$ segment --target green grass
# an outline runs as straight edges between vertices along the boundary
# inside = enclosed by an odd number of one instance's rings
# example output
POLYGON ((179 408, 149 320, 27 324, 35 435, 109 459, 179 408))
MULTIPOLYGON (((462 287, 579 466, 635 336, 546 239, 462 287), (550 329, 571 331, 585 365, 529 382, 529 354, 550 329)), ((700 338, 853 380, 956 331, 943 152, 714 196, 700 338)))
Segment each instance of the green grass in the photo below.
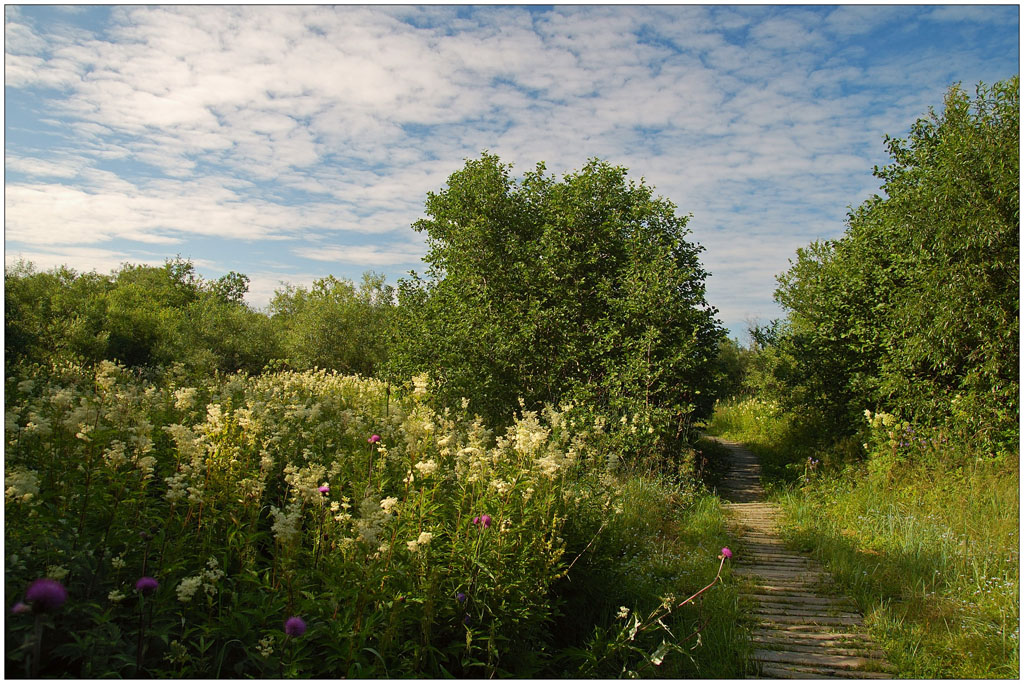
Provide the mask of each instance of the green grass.
POLYGON ((664 476, 634 475, 624 477, 621 484, 622 510, 614 525, 604 529, 558 590, 566 597, 565 619, 555 626, 566 642, 562 658, 564 676, 601 677, 639 676, 645 678, 742 678, 750 646, 730 568, 726 564, 721 581, 697 600, 696 605, 673 609, 659 624, 655 621, 628 639, 634 616, 648 616, 659 607, 664 597, 674 596, 677 604, 713 580, 719 567, 718 552, 731 542, 717 497, 702 490, 679 486, 664 476), (680 646, 668 652, 660 666, 649 662, 663 641, 680 646), (627 620, 616 616, 624 606, 630 612, 627 620))
POLYGON ((764 473, 771 496, 782 504, 786 517, 784 535, 788 541, 823 561, 842 588, 855 598, 863 611, 869 628, 903 678, 1016 678, 1019 674, 1019 469, 1017 461, 990 461, 954 445, 903 445, 867 460, 856 460, 851 442, 832 448, 816 446, 793 417, 780 415, 764 404, 750 401, 720 405, 708 432, 746 443, 764 459, 764 473), (814 469, 807 467, 808 455, 820 462, 814 469))

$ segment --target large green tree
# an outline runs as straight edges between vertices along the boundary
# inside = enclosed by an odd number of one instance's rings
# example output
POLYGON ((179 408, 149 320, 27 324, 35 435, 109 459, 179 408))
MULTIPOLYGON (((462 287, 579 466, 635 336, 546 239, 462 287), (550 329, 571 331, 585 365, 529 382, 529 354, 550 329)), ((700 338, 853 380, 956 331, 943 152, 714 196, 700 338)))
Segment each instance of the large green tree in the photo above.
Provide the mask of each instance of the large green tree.
POLYGON ((789 312, 785 334, 775 348, 777 377, 784 376, 798 403, 821 406, 834 423, 852 431, 863 408, 884 408, 921 422, 956 427, 989 444, 1013 445, 1019 434, 1019 82, 1018 76, 990 87, 979 86, 973 99, 957 85, 948 90, 941 113, 932 111, 913 125, 907 139, 886 139, 892 163, 876 170, 885 194, 872 197, 850 214, 847 231, 839 240, 817 243, 799 251, 791 269, 780 277, 776 298, 789 312))
POLYGON ((499 423, 508 417, 522 399, 527 408, 576 400, 614 417, 639 415, 647 439, 665 444, 679 437, 693 418, 708 415, 713 404, 714 362, 723 333, 705 299, 705 273, 698 258, 701 248, 687 240, 687 219, 643 182, 628 181, 626 169, 595 160, 559 181, 546 173, 543 163, 517 181, 497 157, 486 153, 449 177, 446 189, 427 195, 426 217, 413 226, 427 236, 428 278, 412 277, 401 282, 395 365, 401 373, 428 371, 440 401, 454 406, 462 396, 473 401, 472 409, 499 423))

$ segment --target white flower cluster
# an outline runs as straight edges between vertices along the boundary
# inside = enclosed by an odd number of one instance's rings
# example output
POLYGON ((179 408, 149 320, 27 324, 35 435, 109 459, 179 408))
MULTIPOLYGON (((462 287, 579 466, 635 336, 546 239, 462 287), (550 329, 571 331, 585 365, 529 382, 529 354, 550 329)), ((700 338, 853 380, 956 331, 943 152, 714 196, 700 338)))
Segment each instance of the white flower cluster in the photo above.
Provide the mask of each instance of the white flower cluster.
POLYGON ((257 649, 261 656, 268 659, 274 652, 274 635, 268 635, 259 640, 257 649))
POLYGON ((174 404, 175 408, 181 411, 188 411, 193 408, 197 400, 198 390, 193 387, 185 387, 175 390, 173 394, 174 398, 174 404))
POLYGON ((224 576, 224 572, 220 569, 216 558, 211 556, 207 563, 207 568, 197 575, 185 578, 180 582, 176 590, 178 600, 184 603, 189 602, 200 588, 204 590, 208 598, 213 598, 217 591, 216 583, 224 576))
POLYGON ((418 472, 420 477, 428 478, 435 474, 438 468, 438 465, 436 461, 431 459, 431 460, 417 462, 414 467, 418 472))
POLYGON ((390 512, 398 501, 393 497, 389 497, 379 502, 372 497, 367 497, 359 505, 359 518, 355 520, 355 530, 359 538, 369 544, 376 544, 381 531, 384 525, 390 517, 390 512), (390 502, 394 499, 394 503, 390 502))
POLYGON ((319 489, 327 474, 326 466, 316 463, 310 463, 302 468, 290 463, 284 468, 285 480, 291 487, 291 495, 294 500, 301 500, 311 504, 316 504, 323 498, 319 489))
POLYGON ((5 500, 26 503, 39 494, 38 476, 36 472, 17 465, 5 474, 5 482, 7 486, 5 492, 5 500))
POLYGON ((540 425, 536 412, 528 411, 510 427, 508 436, 516 452, 525 457, 530 457, 537 453, 547 441, 551 430, 540 425))
POLYGON ((421 547, 428 545, 431 541, 433 536, 432 533, 426 532, 421 532, 416 540, 410 541, 407 542, 407 547, 410 552, 417 553, 421 547))
POLYGON ((276 540, 283 545, 288 545, 298 540, 301 532, 301 504, 293 501, 283 511, 271 505, 271 514, 274 519, 272 530, 276 540))

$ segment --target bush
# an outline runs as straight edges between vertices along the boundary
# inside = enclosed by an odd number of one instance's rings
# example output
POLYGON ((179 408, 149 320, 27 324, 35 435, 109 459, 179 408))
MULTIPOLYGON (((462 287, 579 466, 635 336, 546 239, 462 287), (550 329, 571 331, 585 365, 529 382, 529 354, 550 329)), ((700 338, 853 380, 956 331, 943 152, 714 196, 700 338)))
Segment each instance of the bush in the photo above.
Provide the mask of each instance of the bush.
POLYGON ((490 423, 498 424, 509 419, 508 408, 521 400, 532 411, 547 403, 587 406, 606 421, 608 430, 621 438, 622 453, 655 452, 668 457, 686 442, 693 421, 710 414, 716 380, 715 359, 722 332, 704 298, 705 272, 697 259, 701 248, 687 241, 687 220, 643 183, 627 182, 625 169, 594 160, 559 182, 545 174, 543 163, 517 183, 496 156, 486 154, 450 176, 445 190, 427 195, 426 217, 414 226, 428 236, 429 281, 415 276, 401 282, 394 364, 396 376, 427 372, 441 405, 454 406, 465 396, 490 423))
POLYGON ((790 312, 763 361, 769 377, 768 388, 780 385, 792 411, 818 408, 834 437, 856 433, 863 409, 895 411, 921 424, 939 425, 968 434, 979 447, 993 452, 1014 453, 1019 437, 1019 81, 1017 76, 990 88, 980 86, 973 101, 957 86, 947 93, 944 111, 916 121, 907 140, 886 139, 893 163, 876 171, 886 197, 873 197, 850 214, 846 235, 837 240, 815 243, 799 251, 790 271, 780 276, 776 299, 790 312))

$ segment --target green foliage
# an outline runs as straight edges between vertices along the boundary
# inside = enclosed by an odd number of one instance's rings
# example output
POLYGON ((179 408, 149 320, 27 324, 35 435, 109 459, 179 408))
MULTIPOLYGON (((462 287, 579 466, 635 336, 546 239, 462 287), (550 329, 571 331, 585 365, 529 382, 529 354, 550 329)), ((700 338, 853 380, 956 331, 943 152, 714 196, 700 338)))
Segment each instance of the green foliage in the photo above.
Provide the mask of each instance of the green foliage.
POLYGON ((822 432, 771 402, 754 399, 720 404, 708 430, 746 444, 760 456, 765 484, 787 513, 783 534, 793 544, 819 558, 846 591, 857 600, 873 636, 899 670, 899 677, 949 679, 1019 677, 1019 464, 1014 460, 996 459, 945 430, 916 425, 885 412, 862 415, 857 436, 831 444, 821 438, 822 432))
POLYGON ((833 575, 858 599, 872 629, 904 677, 953 679, 968 678, 1019 677, 1019 479, 1017 469, 964 457, 938 433, 921 432, 905 424, 893 424, 894 429, 875 429, 870 443, 871 457, 865 467, 809 478, 802 490, 789 492, 781 500, 790 518, 787 536, 825 561, 833 575), (966 460, 974 462, 969 468, 958 465, 966 460))
POLYGON ((756 354, 754 350, 740 346, 737 340, 723 337, 719 345, 717 359, 717 372, 719 379, 716 394, 720 399, 728 399, 748 393, 751 389, 748 380, 756 354))
POLYGON ((400 375, 428 371, 443 405, 456 405, 463 397, 492 422, 508 420, 507 409, 522 398, 527 408, 570 402, 587 406, 613 423, 610 428, 624 433, 623 451, 648 450, 665 453, 684 436, 693 418, 709 415, 713 401, 714 361, 722 333, 704 299, 705 272, 697 259, 701 248, 686 241, 686 217, 677 216, 671 203, 655 196, 645 183, 627 182, 625 169, 596 161, 559 181, 545 174, 543 163, 517 183, 496 156, 485 154, 450 176, 446 190, 427 195, 426 214, 414 227, 427 234, 429 281, 415 276, 400 283, 394 366, 400 375), (618 421, 633 416, 634 422, 620 430, 618 421))
POLYGON ((621 677, 712 678, 734 678, 742 676, 749 643, 743 629, 735 583, 730 582, 732 568, 724 567, 725 582, 690 603, 680 606, 693 592, 714 582, 721 565, 716 556, 729 539, 718 498, 696 490, 690 481, 682 486, 663 476, 630 477, 623 480, 618 512, 588 540, 589 546, 574 562, 575 571, 560 581, 560 595, 565 603, 553 630, 562 676, 613 678, 621 677))
POLYGON ((73 360, 94 363, 111 358, 136 368, 170 367, 176 363, 196 377, 219 372, 258 371, 271 359, 280 356, 277 334, 265 316, 250 309, 242 299, 248 287, 248 277, 232 272, 215 281, 205 282, 197 275, 191 262, 178 258, 157 267, 126 264, 113 275, 79 274, 65 267, 38 274, 25 262, 5 270, 5 346, 7 369, 24 362, 47 364, 73 360))
MULTIPOLYGON (((42 575, 58 579, 68 588, 68 601, 48 614, 14 613, 5 621, 7 671, 78 677, 480 677, 580 672, 580 661, 555 657, 553 630, 587 634, 572 611, 574 583, 646 611, 659 591, 692 592, 695 583, 709 581, 723 528, 716 507, 667 484, 623 488, 609 471, 608 435, 566 412, 521 412, 499 436, 466 413, 433 411, 422 388, 394 395, 382 381, 319 371, 212 377, 196 385, 180 384, 168 373, 156 385, 111 362, 89 369, 79 365, 25 368, 6 377, 5 481, 6 605, 22 601, 27 584, 42 575), (611 594, 590 576, 627 550, 633 559, 612 573, 617 585, 611 594), (300 616, 308 627, 303 635, 286 635, 283 624, 291 616, 300 616), (144 575, 160 582, 154 594, 141 595, 134 585, 144 575), (668 534, 678 549, 653 550, 668 534), (631 570, 652 575, 625 581, 631 570)), ((715 593, 700 611, 682 610, 669 627, 692 630, 697 618, 715 617, 707 633, 728 636, 736 602, 715 593)), ((614 664, 639 669, 648 659, 676 661, 646 630, 614 664)), ((715 669, 688 643, 686 671, 721 672, 723 646, 715 669)), ((611 626, 617 606, 597 620, 611 626)))
POLYGON ((835 241, 817 242, 799 251, 789 271, 780 277, 776 298, 790 313, 762 364, 770 380, 765 384, 775 398, 797 412, 817 407, 830 431, 837 435, 854 433, 863 408, 889 408, 917 421, 955 428, 992 451, 1014 451, 1019 434, 1019 80, 1016 76, 989 89, 980 85, 974 100, 956 86, 946 95, 944 111, 916 121, 907 140, 886 139, 893 163, 876 171, 886 196, 872 198, 850 213, 846 235, 835 241))
POLYGON ((269 307, 274 325, 282 331, 284 354, 292 366, 298 369, 321 368, 371 376, 375 374, 386 359, 388 331, 394 304, 394 289, 387 285, 383 276, 368 271, 358 289, 352 282, 330 276, 316 280, 309 290, 302 287, 289 286, 276 292, 269 307))

